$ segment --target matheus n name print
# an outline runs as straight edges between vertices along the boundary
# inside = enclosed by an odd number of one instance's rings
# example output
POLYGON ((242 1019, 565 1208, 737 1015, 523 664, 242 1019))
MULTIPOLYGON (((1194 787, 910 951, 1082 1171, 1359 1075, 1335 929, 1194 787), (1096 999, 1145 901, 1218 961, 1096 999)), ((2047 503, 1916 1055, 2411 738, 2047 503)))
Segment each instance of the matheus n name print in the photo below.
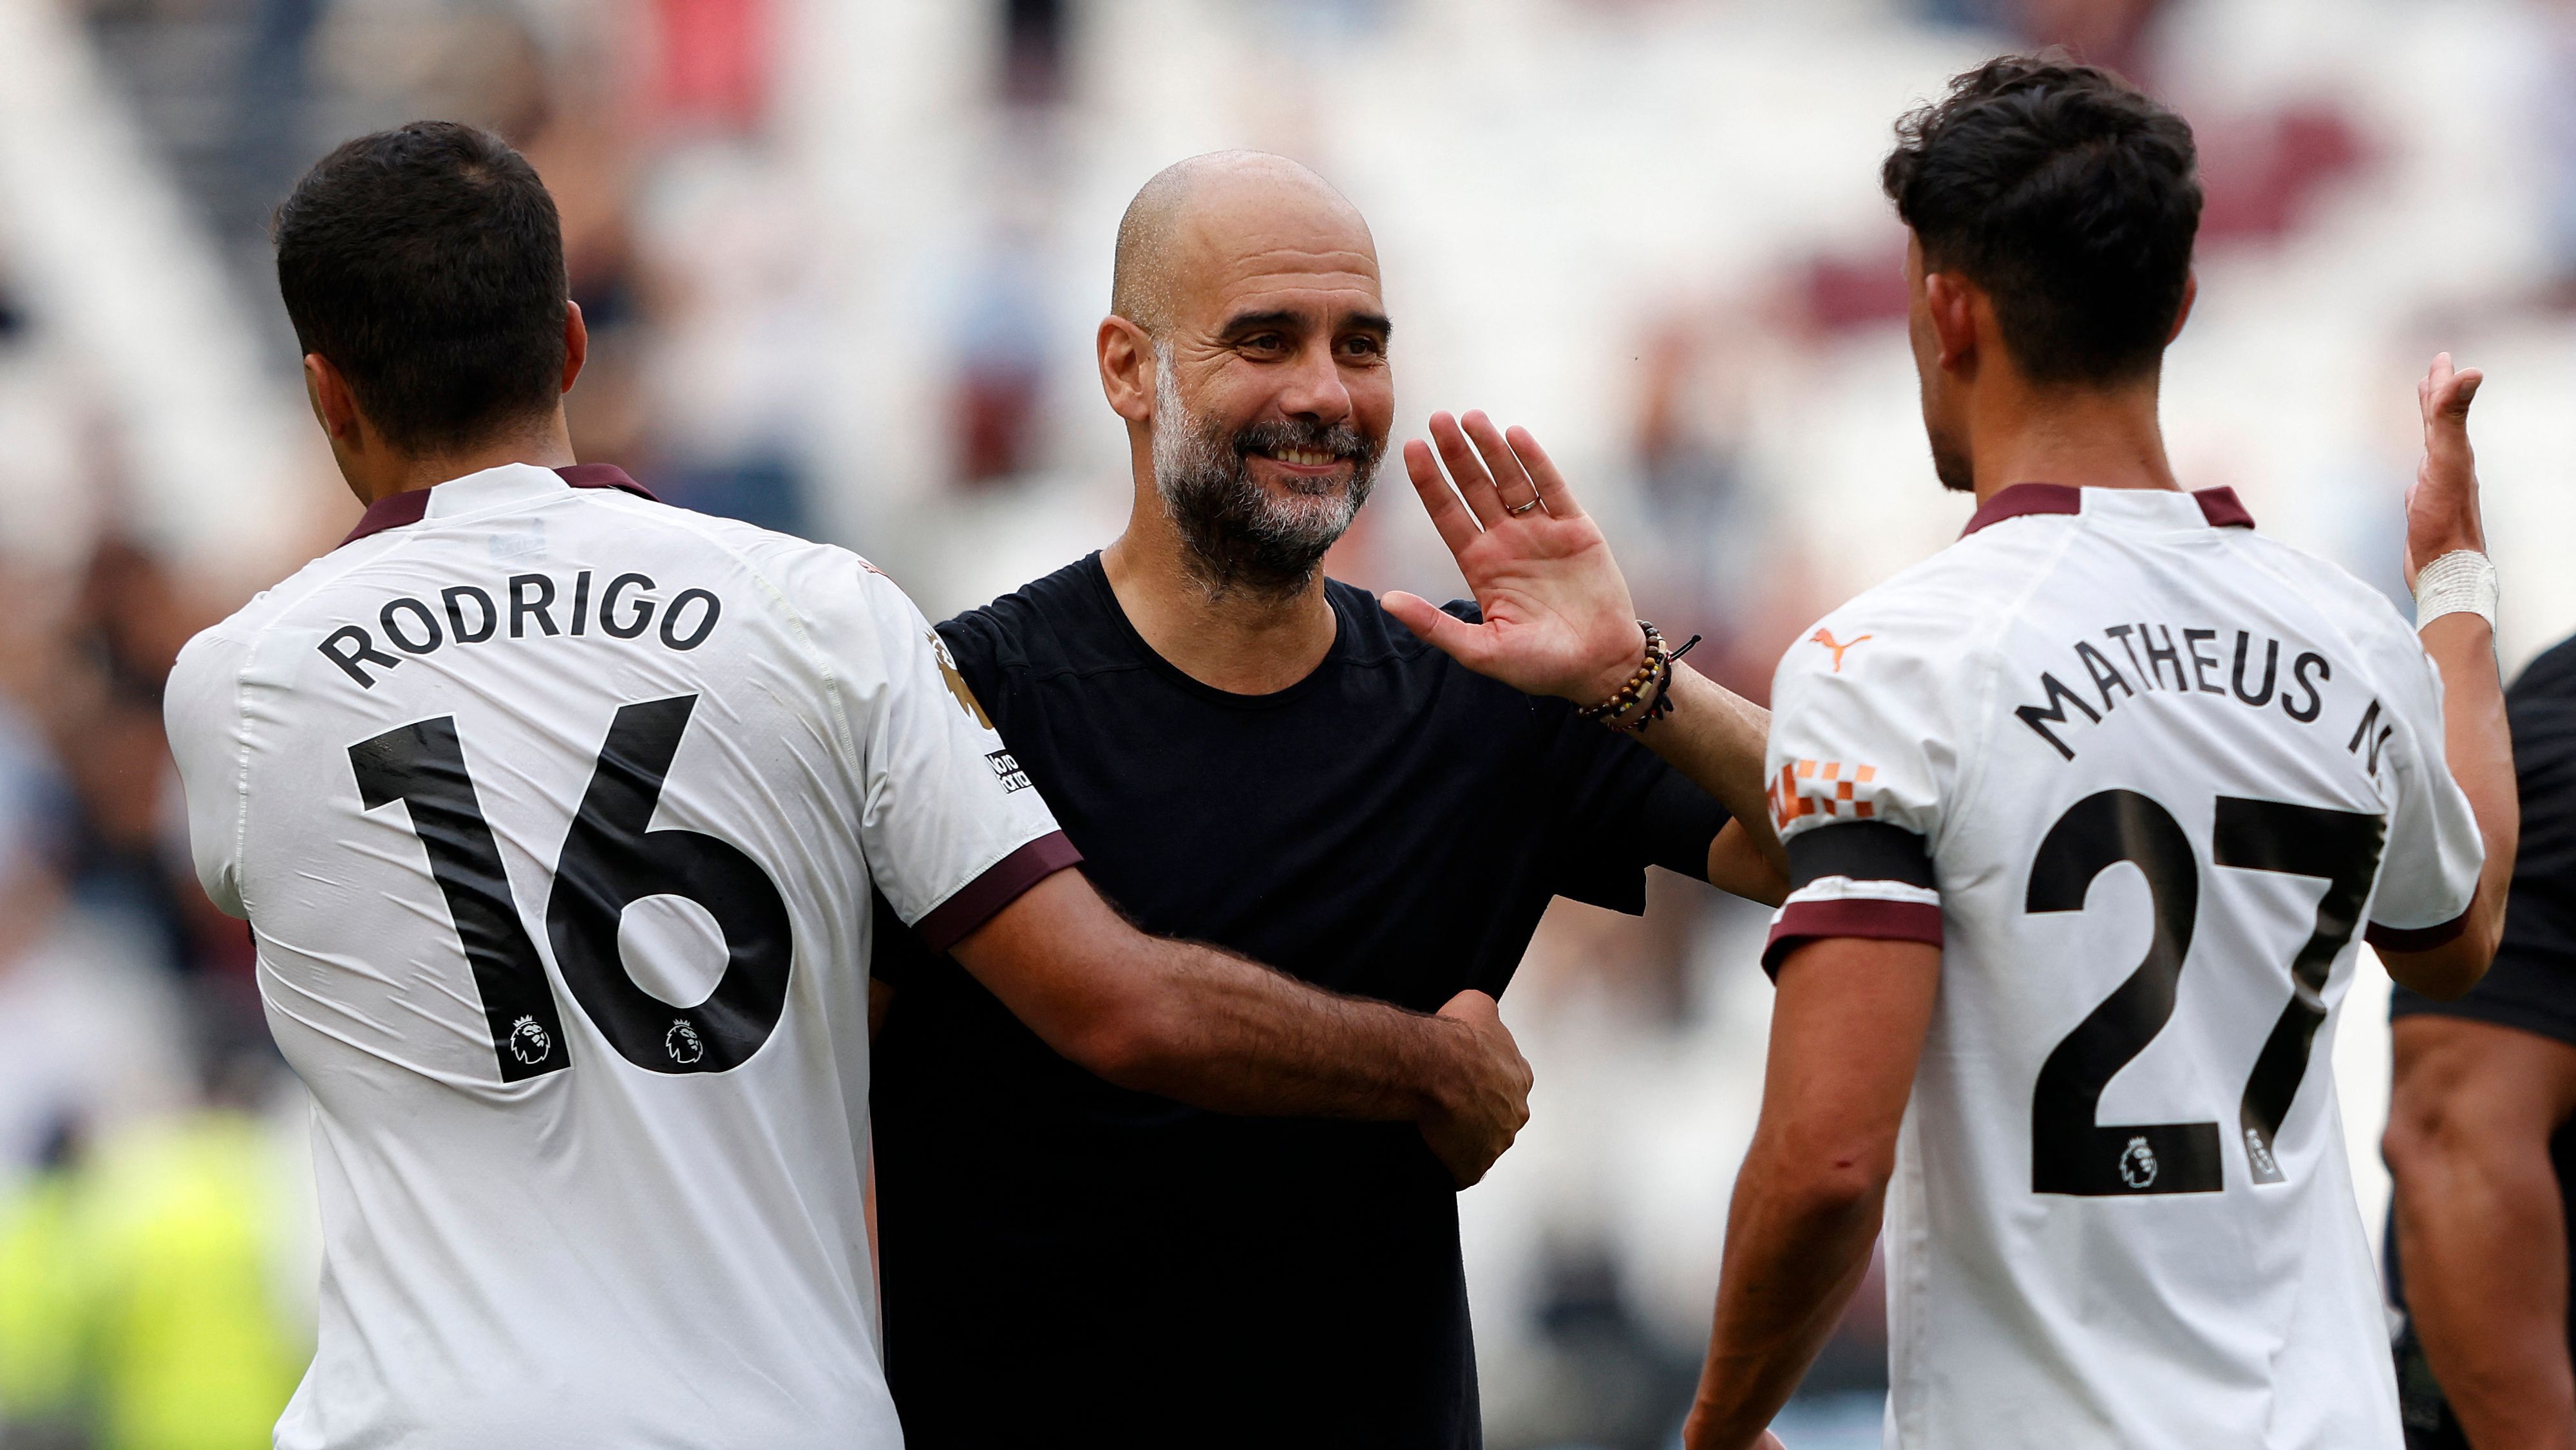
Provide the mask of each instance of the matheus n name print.
POLYGON ((2256 710, 2276 704, 2294 722, 2315 723, 2325 706, 2319 686, 2333 679, 2336 671, 2326 655, 2247 630, 2123 622, 2100 630, 2101 643, 2082 638, 2071 643, 2073 683, 2043 669, 2031 690, 2040 701, 2018 706, 2014 714, 2067 761, 2076 758, 2076 744, 2063 732, 2077 721, 2099 725, 2123 702, 2156 695, 2213 696, 2256 710), (2232 635, 2232 652, 2218 643, 2232 635))

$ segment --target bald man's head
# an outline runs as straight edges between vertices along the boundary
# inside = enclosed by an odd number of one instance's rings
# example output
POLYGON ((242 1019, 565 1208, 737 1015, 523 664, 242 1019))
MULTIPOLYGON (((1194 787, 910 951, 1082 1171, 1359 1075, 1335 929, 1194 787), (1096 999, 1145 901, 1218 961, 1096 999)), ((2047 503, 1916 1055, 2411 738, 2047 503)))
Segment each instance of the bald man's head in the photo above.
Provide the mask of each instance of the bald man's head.
POLYGON ((1095 334, 1105 396, 1128 424, 1141 527, 1182 552, 1181 564, 1214 596, 1237 590, 1285 598, 1313 585, 1321 558, 1364 503, 1392 425, 1394 398, 1375 245, 1357 209, 1310 170, 1275 155, 1230 151, 1192 158, 1155 175, 1129 207, 1119 233, 1112 309, 1095 334))
POLYGON ((1174 308, 1206 268, 1221 267, 1239 251, 1238 239, 1272 229, 1283 216, 1311 230, 1342 233, 1345 245, 1356 243, 1374 268, 1374 242, 1358 210, 1318 174, 1289 158, 1259 151, 1235 150, 1203 154, 1173 164, 1146 181, 1121 218, 1114 261, 1111 311, 1159 338, 1172 323, 1174 308))

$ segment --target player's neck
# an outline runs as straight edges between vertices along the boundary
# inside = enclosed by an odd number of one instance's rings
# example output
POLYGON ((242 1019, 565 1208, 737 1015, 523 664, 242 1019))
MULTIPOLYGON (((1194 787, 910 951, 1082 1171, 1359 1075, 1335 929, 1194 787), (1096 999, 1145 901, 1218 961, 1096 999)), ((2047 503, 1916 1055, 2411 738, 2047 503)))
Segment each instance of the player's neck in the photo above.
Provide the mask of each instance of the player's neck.
POLYGON ((1102 553, 1102 564, 1118 603, 1149 648, 1199 682, 1232 693, 1258 695, 1288 688, 1312 673, 1330 651, 1338 630, 1320 571, 1301 589, 1284 597, 1240 589, 1212 591, 1189 556, 1186 543, 1159 505, 1141 491, 1127 530, 1102 553))
POLYGON ((2160 433, 2157 382, 2152 378, 2116 389, 2035 389, 2016 387, 1980 404, 1972 423, 1970 448, 1975 497, 1981 505, 2001 490, 2020 483, 2042 482, 2084 487, 2179 490, 2160 433))
POLYGON ((421 490, 512 462, 557 469, 577 462, 560 410, 546 424, 483 444, 450 453, 418 455, 393 451, 370 433, 362 446, 356 448, 334 447, 335 459, 346 482, 361 503, 369 505, 397 494, 421 490))

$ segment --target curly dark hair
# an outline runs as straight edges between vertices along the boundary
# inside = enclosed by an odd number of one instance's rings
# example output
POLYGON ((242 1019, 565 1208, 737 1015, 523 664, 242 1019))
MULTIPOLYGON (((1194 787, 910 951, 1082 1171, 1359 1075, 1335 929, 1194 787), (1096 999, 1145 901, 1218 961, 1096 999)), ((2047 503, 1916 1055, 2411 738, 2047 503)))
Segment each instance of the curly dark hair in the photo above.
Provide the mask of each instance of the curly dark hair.
POLYGON ((1944 98, 1904 116, 1896 126, 1898 144, 1882 165, 1882 187, 1920 243, 1928 269, 1959 272, 1991 296, 2006 345, 2033 382, 2099 386, 2129 381, 2155 370, 2182 305, 2202 203, 2193 137, 2185 120, 2112 73, 2053 51, 2000 57, 1954 78, 1944 98))

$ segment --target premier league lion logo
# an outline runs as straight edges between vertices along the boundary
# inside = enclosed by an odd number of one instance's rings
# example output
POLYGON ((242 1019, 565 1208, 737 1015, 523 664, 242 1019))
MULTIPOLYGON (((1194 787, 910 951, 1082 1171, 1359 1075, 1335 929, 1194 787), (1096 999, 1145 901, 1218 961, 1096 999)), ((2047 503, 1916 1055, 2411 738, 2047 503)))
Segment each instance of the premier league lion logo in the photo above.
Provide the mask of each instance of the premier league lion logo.
POLYGON ((2144 1136, 2137 1136, 2130 1139, 2119 1161, 2119 1170, 2124 1184, 2134 1190, 2142 1190, 2151 1186, 2157 1177, 2159 1164, 2151 1146, 2144 1136))
POLYGON ((674 1063, 688 1065, 698 1062, 703 1057, 703 1042, 693 1027, 684 1019, 676 1020, 664 1039, 666 1048, 674 1063))
POLYGON ((531 1016, 521 1016, 514 1022, 507 1040, 509 1049, 519 1063, 532 1066, 545 1061, 551 1052, 551 1037, 531 1016))

